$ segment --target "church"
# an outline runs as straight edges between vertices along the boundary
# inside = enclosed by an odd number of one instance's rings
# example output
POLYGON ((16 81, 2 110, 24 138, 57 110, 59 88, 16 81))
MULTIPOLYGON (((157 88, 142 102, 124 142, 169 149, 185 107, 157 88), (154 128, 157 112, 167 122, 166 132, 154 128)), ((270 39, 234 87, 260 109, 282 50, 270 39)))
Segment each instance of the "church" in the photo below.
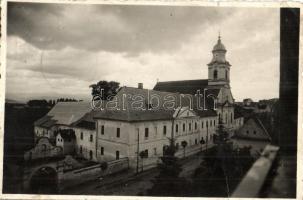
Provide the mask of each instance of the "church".
POLYGON ((190 94, 194 95, 197 94, 197 91, 206 91, 208 95, 212 95, 216 97, 217 103, 217 108, 216 110, 217 114, 227 128, 232 129, 234 122, 234 106, 233 108, 234 101, 231 90, 230 83, 230 71, 231 65, 226 59, 226 53, 227 51, 221 40, 221 37, 219 36, 217 43, 213 48, 212 52, 213 56, 211 61, 208 65, 208 79, 188 80, 180 81, 158 82, 152 90, 186 94, 190 94))
POLYGON ((62 139, 60 136, 63 129, 70 129, 73 136, 73 149, 69 148, 69 152, 71 152, 78 157, 98 162, 117 160, 124 158, 129 158, 129 167, 139 170, 138 166, 144 165, 144 169, 155 167, 159 162, 165 148, 170 143, 169 138, 175 138, 175 144, 178 150, 176 156, 180 157, 192 155, 204 149, 210 148, 213 144, 213 139, 220 121, 222 122, 231 135, 243 125, 243 117, 235 115, 234 108, 234 100, 231 92, 230 81, 230 64, 226 59, 226 49, 219 36, 218 40, 212 51, 213 56, 208 66, 208 79, 190 80, 162 82, 158 82, 152 90, 143 88, 142 84, 138 84, 138 88, 130 87, 121 87, 115 96, 116 102, 126 109, 118 109, 114 110, 110 109, 98 110, 91 109, 82 102, 60 102, 54 106, 52 110, 45 116, 41 119, 37 120, 35 124, 35 134, 37 139, 45 137, 52 141, 54 146, 62 146, 62 139), (200 110, 195 106, 190 110, 192 102, 188 101, 183 102, 181 106, 175 107, 171 109, 164 109, 160 107, 153 109, 132 109, 133 102, 129 101, 123 102, 125 96, 129 95, 138 96, 145 100, 142 105, 148 108, 154 103, 148 100, 148 95, 154 95, 160 97, 160 105, 166 104, 162 100, 169 96, 178 100, 185 95, 193 99, 198 91, 214 98, 208 98, 206 102, 207 108, 200 110), (216 106, 208 106, 211 104, 216 104, 216 106), (185 142, 187 146, 181 146, 185 142), (141 156, 143 151, 145 156, 141 156))

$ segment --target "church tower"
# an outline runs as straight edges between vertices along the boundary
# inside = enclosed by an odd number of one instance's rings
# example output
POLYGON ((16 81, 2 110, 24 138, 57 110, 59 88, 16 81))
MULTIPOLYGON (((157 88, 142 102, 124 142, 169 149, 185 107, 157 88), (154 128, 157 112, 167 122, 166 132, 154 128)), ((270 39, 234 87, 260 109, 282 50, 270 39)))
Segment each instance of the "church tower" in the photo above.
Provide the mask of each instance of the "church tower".
POLYGON ((224 45, 222 44, 220 35, 219 35, 217 43, 214 47, 212 51, 213 57, 211 61, 208 65, 208 85, 211 86, 217 86, 230 88, 230 66, 231 66, 225 57, 227 51, 226 50, 224 45))

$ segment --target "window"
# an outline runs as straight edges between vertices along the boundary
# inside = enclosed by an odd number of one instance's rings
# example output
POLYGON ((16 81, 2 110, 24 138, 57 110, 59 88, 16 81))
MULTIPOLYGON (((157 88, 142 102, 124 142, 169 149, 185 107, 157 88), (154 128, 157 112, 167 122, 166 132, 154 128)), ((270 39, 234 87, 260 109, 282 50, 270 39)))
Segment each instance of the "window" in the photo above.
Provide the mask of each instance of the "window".
POLYGON ((195 140, 195 144, 197 144, 198 143, 196 138, 195 140))
POLYGON ((208 129, 208 121, 206 121, 206 126, 208 129))
POLYGON ((157 148, 154 148, 154 155, 157 155, 157 148))
POLYGON ((93 142, 93 135, 91 133, 90 138, 90 142, 93 142))
POLYGON ((93 151, 91 149, 89 152, 89 159, 92 160, 93 158, 93 151))
POLYGON ((176 143, 176 148, 178 151, 179 147, 179 143, 176 143))
POLYGON ((227 81, 228 77, 228 71, 226 69, 225 74, 225 78, 227 81))
POLYGON ((120 152, 118 151, 116 151, 116 160, 119 160, 120 156, 120 152))
POLYGON ((80 139, 83 140, 83 132, 81 132, 80 135, 80 139))
POLYGON ((233 121, 233 114, 231 112, 230 120, 232 124, 233 121))
POLYGON ((216 126, 216 121, 214 119, 214 126, 216 126))
POLYGON ((197 123, 195 121, 195 130, 197 130, 197 123))
POLYGON ((189 131, 191 131, 191 123, 189 123, 189 131))
POLYGON ((210 128, 212 125, 212 120, 210 120, 210 128))
POLYGON ((120 138, 120 128, 117 128, 116 134, 117 138, 120 138))
POLYGON ((218 71, 216 70, 215 69, 213 75, 215 80, 216 78, 217 80, 218 75, 218 71))
POLYGON ((90 149, 89 155, 89 159, 92 160, 93 154, 93 153, 90 149))
POLYGON ((226 112, 226 117, 225 118, 227 124, 228 121, 228 114, 226 112))
POLYGON ((145 138, 146 140, 149 136, 149 129, 147 128, 145 128, 145 138))
POLYGON ((176 134, 178 131, 178 124, 176 124, 176 134))
POLYGON ((80 154, 82 154, 82 146, 80 144, 80 154))
POLYGON ((145 152, 146 158, 148 158, 148 149, 146 149, 145 152))
POLYGON ((183 132, 185 132, 185 128, 186 128, 185 124, 183 122, 183 132))
POLYGON ((101 147, 101 155, 104 155, 104 147, 101 147))
POLYGON ((204 124, 204 122, 202 121, 201 126, 203 130, 204 124))
POLYGON ((163 134, 166 135, 166 126, 164 124, 163 129, 163 134))
POLYGON ((219 112, 219 122, 221 119, 221 114, 219 112))
POLYGON ((104 135, 104 125, 102 125, 101 128, 101 135, 104 135))
POLYGON ((253 131, 254 135, 256 135, 256 131, 255 130, 253 131))
POLYGON ((249 134, 249 130, 247 130, 246 133, 249 134))

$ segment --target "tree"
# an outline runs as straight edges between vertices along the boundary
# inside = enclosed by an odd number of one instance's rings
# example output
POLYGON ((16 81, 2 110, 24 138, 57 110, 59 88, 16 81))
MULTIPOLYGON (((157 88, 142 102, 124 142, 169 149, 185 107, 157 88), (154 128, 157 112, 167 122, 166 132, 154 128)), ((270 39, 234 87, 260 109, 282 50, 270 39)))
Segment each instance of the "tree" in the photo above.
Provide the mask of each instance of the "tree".
POLYGON ((104 171, 108 168, 108 163, 106 162, 102 162, 100 166, 103 172, 104 171))
POLYGON ((220 118, 218 128, 214 137, 214 142, 216 146, 205 154, 204 158, 199 168, 197 168, 193 177, 193 191, 199 196, 228 197, 230 194, 239 183, 239 182, 246 172, 250 167, 254 161, 253 157, 251 156, 249 148, 233 149, 233 145, 230 140, 229 142, 228 133, 220 118), (214 187, 217 190, 213 190, 214 187))
POLYGON ((103 100, 108 100, 110 97, 115 95, 120 87, 119 88, 120 83, 113 81, 106 81, 102 80, 104 81, 100 81, 95 84, 90 85, 89 87, 93 89, 92 90, 91 93, 93 97, 98 96, 103 100))
POLYGON ((148 195, 155 196, 184 196, 190 190, 188 189, 189 183, 183 178, 179 178, 179 174, 182 170, 181 166, 178 162, 178 158, 175 155, 176 150, 175 139, 173 138, 167 138, 170 140, 170 144, 166 146, 163 149, 163 156, 161 157, 161 161, 162 161, 158 166, 158 167, 160 171, 158 177, 157 175, 153 181, 152 181, 154 184, 152 188, 148 190, 148 195))
POLYGON ((203 137, 202 138, 200 141, 201 147, 201 153, 203 150, 203 145, 206 143, 203 137))
POLYGON ((47 101, 43 99, 44 100, 29 100, 27 104, 29 105, 27 106, 34 107, 47 107, 48 106, 48 102, 47 101))
POLYGON ((182 141, 181 144, 182 148, 183 146, 184 154, 184 158, 185 156, 185 148, 186 148, 188 144, 187 141, 182 141))

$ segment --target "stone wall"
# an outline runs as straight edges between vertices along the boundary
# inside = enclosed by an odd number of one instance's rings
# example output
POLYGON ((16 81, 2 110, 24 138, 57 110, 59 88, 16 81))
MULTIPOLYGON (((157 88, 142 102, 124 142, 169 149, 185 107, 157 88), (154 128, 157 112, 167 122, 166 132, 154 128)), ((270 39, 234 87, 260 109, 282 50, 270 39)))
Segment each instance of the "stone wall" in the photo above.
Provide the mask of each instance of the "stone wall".
POLYGON ((40 158, 55 157, 61 156, 63 153, 62 148, 55 146, 53 146, 50 142, 48 138, 44 137, 41 137, 37 142, 37 143, 34 148, 24 153, 24 160, 26 161, 38 159, 40 158))

